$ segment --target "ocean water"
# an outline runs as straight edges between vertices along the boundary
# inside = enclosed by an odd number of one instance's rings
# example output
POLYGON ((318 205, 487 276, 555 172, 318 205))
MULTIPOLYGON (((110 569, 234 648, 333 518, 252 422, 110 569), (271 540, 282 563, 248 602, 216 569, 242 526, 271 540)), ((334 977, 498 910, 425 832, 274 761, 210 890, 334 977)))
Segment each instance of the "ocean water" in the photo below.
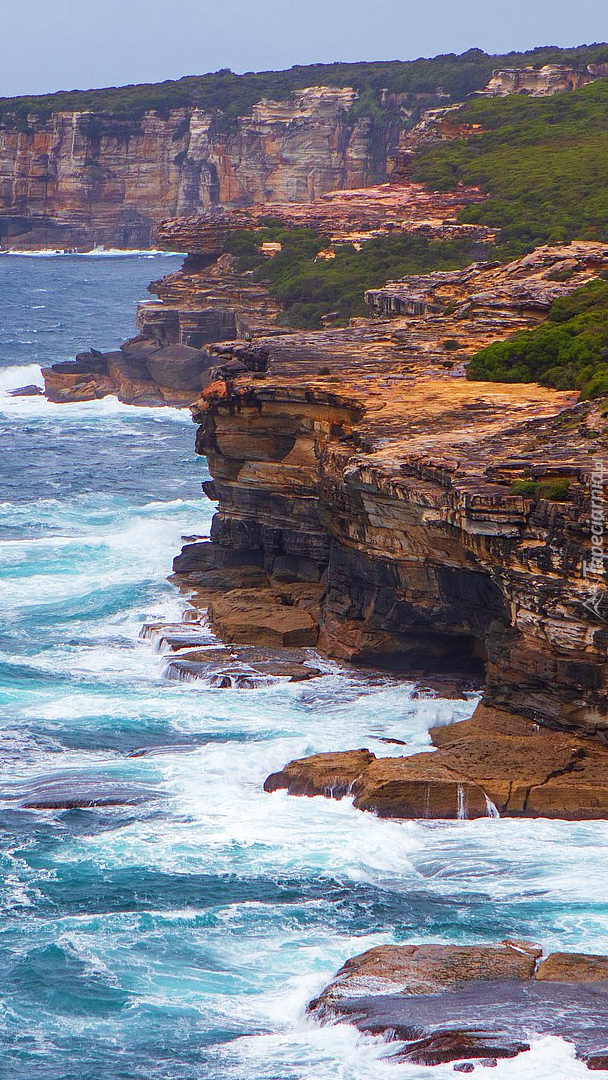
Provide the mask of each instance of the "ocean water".
MULTIPOLYGON (((326 674, 308 683, 237 690, 167 680, 164 656, 138 634, 144 621, 179 619, 183 606, 166 577, 183 535, 207 535, 213 508, 199 490, 205 463, 193 455, 194 429, 186 411, 131 408, 113 400, 58 407, 38 398, 9 398, 6 389, 39 380, 39 366, 87 347, 110 348, 132 333, 134 307, 149 281, 180 265, 169 256, 0 257, 0 476, 0 1077, 12 1080, 419 1080, 454 1076, 451 1064, 431 1069, 394 1063, 395 1046, 361 1036, 348 1025, 321 1027, 306 1017, 305 1006, 349 956, 385 942, 490 942, 520 935, 552 948, 608 952, 608 825, 520 821, 388 822, 354 810, 348 800, 300 799, 262 792, 264 776, 297 755, 366 745, 381 755, 400 751, 380 739, 405 739, 411 751, 429 749, 428 727, 470 715, 476 703, 414 698, 411 684, 327 666, 326 674), (62 811, 26 809, 29 794, 48 784, 126 793, 128 805, 62 811)), ((566 1043, 554 1038, 535 1041, 531 1052, 499 1065, 492 1077, 551 1080, 589 1076, 566 1043)))

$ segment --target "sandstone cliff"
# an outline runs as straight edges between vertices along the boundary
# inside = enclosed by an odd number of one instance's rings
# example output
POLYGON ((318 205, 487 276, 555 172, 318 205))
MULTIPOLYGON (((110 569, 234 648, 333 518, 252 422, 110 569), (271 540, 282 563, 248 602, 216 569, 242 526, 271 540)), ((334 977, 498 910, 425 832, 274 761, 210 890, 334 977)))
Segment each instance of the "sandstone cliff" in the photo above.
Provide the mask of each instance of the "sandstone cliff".
POLYGON ((351 88, 313 87, 298 91, 287 101, 260 101, 249 114, 227 124, 196 108, 177 109, 164 116, 149 111, 138 121, 89 112, 56 112, 42 122, 32 115, 27 122, 4 119, 0 126, 0 246, 26 249, 43 247, 88 249, 96 245, 132 248, 151 246, 159 222, 177 215, 186 215, 215 204, 247 204, 278 200, 307 202, 332 189, 357 187, 383 180, 399 134, 387 110, 386 122, 373 124, 366 116, 354 117, 349 112, 358 95, 351 88))
MULTIPOLYGON (((557 288, 567 291, 608 264, 608 250, 594 243, 542 251, 506 268, 483 267, 408 283, 421 314, 349 329, 274 337, 209 348, 218 355, 219 370, 195 407, 199 452, 207 454, 219 507, 211 535, 218 558, 264 567, 269 581, 320 583, 322 604, 317 620, 321 648, 337 657, 411 671, 486 672, 485 701, 540 723, 596 734, 608 732, 608 690, 605 580, 587 572, 591 550, 590 528, 592 472, 598 461, 607 467, 605 422, 597 405, 575 406, 576 395, 523 386, 471 383, 461 378, 461 361, 485 343, 534 322, 557 288), (565 283, 555 271, 569 259, 578 265, 565 283), (520 495, 514 482, 527 478, 539 494, 520 495), (542 495, 556 478, 564 482, 558 496, 542 495), (457 340, 458 360, 443 345, 457 340)), ((202 584, 210 563, 204 546, 200 567, 202 584)), ((229 633, 231 612, 222 609, 221 623, 229 633)), ((232 595, 233 619, 239 619, 239 596, 232 595)))
POLYGON ((230 209, 215 207, 203 213, 167 221, 158 230, 157 241, 166 248, 190 252, 181 270, 149 285, 149 291, 158 299, 139 304, 137 320, 141 338, 124 344, 120 352, 79 354, 74 362, 58 363, 43 371, 46 396, 57 402, 81 401, 115 394, 125 403, 189 405, 207 380, 213 359, 207 349, 210 344, 242 337, 248 340, 271 333, 289 333, 289 329, 275 324, 282 307, 270 294, 265 284, 235 270, 235 259, 223 252, 228 233, 245 228, 256 228, 269 215, 287 227, 310 226, 327 235, 331 244, 360 245, 371 238, 414 232, 428 238, 473 241, 483 247, 495 234, 487 227, 459 224, 454 217, 462 207, 483 200, 479 189, 460 187, 456 193, 430 194, 419 184, 396 183, 326 193, 308 204, 274 202, 250 208, 230 209))
POLYGON ((527 94, 533 97, 546 97, 558 93, 576 90, 608 74, 608 66, 604 64, 592 64, 582 68, 556 64, 546 64, 539 68, 529 67, 498 70, 494 72, 485 89, 477 92, 477 96, 500 97, 515 94, 527 94))

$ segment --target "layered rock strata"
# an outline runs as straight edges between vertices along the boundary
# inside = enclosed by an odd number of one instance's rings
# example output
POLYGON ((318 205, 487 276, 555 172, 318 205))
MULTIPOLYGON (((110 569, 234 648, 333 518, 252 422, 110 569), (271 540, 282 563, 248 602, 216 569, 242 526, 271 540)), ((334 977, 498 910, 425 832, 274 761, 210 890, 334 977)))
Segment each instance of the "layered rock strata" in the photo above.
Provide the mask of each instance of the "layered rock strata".
POLYGON ((159 240, 167 249, 176 248, 190 252, 181 270, 151 284, 148 290, 158 299, 139 304, 137 319, 139 337, 122 345, 121 352, 79 354, 75 361, 56 364, 43 371, 46 394, 51 400, 61 402, 89 400, 115 394, 127 404, 189 405, 208 380, 206 374, 211 365, 207 346, 223 341, 289 332, 275 323, 281 309, 263 282, 253 281, 251 273, 237 273, 233 256, 222 253, 230 231, 258 226, 269 214, 289 227, 307 224, 330 234, 333 243, 362 243, 375 236, 401 231, 419 232, 436 237, 467 237, 483 244, 495 236, 485 227, 457 225, 453 216, 464 204, 483 198, 477 189, 462 189, 455 194, 430 196, 418 184, 385 185, 345 192, 332 192, 306 207, 281 202, 244 210, 215 210, 196 217, 169 221, 159 231, 159 240))
POLYGON ((524 94, 534 97, 547 97, 558 93, 576 90, 608 74, 608 64, 594 64, 581 68, 564 65, 547 64, 539 68, 531 67, 505 69, 495 71, 484 90, 476 92, 476 96, 493 97, 501 97, 516 94, 524 94))
POLYGON ((530 1049, 533 1037, 557 1035, 574 1044, 577 1056, 592 1070, 608 1069, 608 1027, 606 1020, 608 985, 608 956, 556 952, 544 958, 540 947, 527 941, 509 940, 499 944, 462 946, 430 944, 387 945, 374 948, 348 961, 330 984, 308 1009, 321 1022, 347 1021, 356 1025, 362 1032, 398 1042, 397 1059, 413 1064, 432 1065, 455 1061, 462 1062, 456 1071, 473 1072, 475 1065, 490 1067, 530 1049))
POLYGON ((400 130, 387 111, 386 121, 376 125, 366 116, 355 117, 350 111, 358 95, 352 88, 312 87, 296 91, 288 101, 259 101, 249 114, 228 125, 196 108, 174 110, 165 117, 149 111, 139 120, 89 112, 58 112, 43 120, 33 116, 13 124, 8 116, 0 126, 0 246, 25 249, 55 248, 87 250, 97 245, 126 248, 149 247, 160 222, 177 214, 186 215, 212 205, 262 203, 275 200, 310 202, 324 192, 339 188, 354 188, 384 180, 400 130))
POLYGON ((145 406, 166 405, 186 407, 197 395, 213 359, 206 351, 177 343, 171 343, 141 335, 122 345, 120 350, 104 353, 95 350, 77 355, 75 361, 60 362, 42 370, 46 396, 49 400, 60 403, 100 399, 109 395, 117 395, 123 402, 145 406))
MULTIPOLYGON (((589 244, 541 252, 502 270, 482 266, 449 281, 450 303, 441 312, 428 309, 437 299, 437 280, 421 279, 415 287, 426 303, 426 314, 314 334, 299 334, 209 347, 219 365, 195 407, 198 451, 207 455, 213 479, 207 493, 220 501, 210 539, 201 556, 198 581, 237 565, 258 567, 266 576, 261 598, 267 606, 277 583, 320 585, 322 596, 317 622, 319 647, 333 656, 411 674, 420 671, 485 672, 485 702, 541 724, 604 738, 608 727, 605 577, 589 574, 592 471, 598 461, 608 468, 605 419, 598 404, 575 405, 576 395, 526 386, 471 383, 461 378, 463 360, 482 345, 535 322, 554 288, 568 290, 606 265, 607 253, 601 245, 589 244), (574 264, 569 281, 551 279, 550 263, 559 272, 568 253, 574 264), (529 478, 537 484, 537 495, 519 495, 513 481, 529 478), (558 499, 546 497, 544 485, 563 480, 558 499)), ((249 589, 240 618, 255 642, 257 607, 249 589)), ((238 623, 239 585, 230 589, 231 620, 238 623)), ((296 609, 301 601, 293 594, 280 602, 296 609)), ((229 630, 225 614, 216 623, 229 630)))
POLYGON ((373 236, 385 235, 394 231, 422 232, 435 238, 448 239, 468 237, 485 242, 491 241, 496 233, 487 227, 459 224, 456 216, 466 207, 482 201, 485 197, 479 188, 461 186, 452 192, 429 192, 420 184, 395 179, 394 182, 350 190, 335 190, 322 195, 308 205, 275 201, 252 207, 224 209, 216 208, 187 217, 164 221, 156 234, 160 246, 168 250, 184 250, 192 254, 217 257, 221 253, 228 234, 234 230, 258 228, 269 217, 280 221, 286 228, 309 227, 327 235, 332 243, 363 241, 373 236))

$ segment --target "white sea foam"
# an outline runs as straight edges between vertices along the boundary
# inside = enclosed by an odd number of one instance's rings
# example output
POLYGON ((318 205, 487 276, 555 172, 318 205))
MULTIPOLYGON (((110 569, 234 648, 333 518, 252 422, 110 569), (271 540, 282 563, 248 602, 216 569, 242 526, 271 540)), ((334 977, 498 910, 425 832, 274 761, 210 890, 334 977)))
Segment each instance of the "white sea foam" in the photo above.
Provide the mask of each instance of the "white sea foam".
MULTIPOLYGON (((24 366, 15 366, 0 368, 0 397, 9 390, 16 389, 23 386, 32 385, 43 386, 43 380, 40 365, 31 364, 24 366)), ((22 398, 21 401, 28 400, 22 398)))
POLYGON ((0 257, 54 258, 61 257, 98 258, 153 257, 157 256, 170 257, 185 257, 184 253, 154 249, 129 249, 107 248, 103 246, 97 246, 87 251, 77 251, 69 249, 46 249, 30 250, 10 249, 0 250, 0 257))

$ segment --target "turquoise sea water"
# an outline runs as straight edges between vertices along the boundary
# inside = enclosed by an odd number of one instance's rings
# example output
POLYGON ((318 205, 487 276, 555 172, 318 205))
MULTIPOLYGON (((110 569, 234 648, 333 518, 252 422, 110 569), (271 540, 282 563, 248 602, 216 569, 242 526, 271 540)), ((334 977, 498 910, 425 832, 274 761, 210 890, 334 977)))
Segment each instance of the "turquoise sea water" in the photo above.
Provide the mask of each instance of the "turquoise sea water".
MULTIPOLYGON (((40 398, 7 398, 6 388, 39 380, 39 366, 87 347, 111 348, 133 332, 134 307, 149 281, 179 266, 177 258, 133 257, 0 257, 0 611, 0 1077, 12 1080, 326 1080, 433 1080, 454 1075, 451 1065, 431 1069, 394 1064, 392 1048, 343 1026, 321 1028, 306 1018, 305 1005, 348 957, 373 945, 393 941, 478 942, 525 935, 548 947, 608 952, 607 825, 539 821, 386 822, 353 810, 351 803, 263 794, 263 778, 291 758, 322 750, 368 746, 380 755, 398 751, 378 739, 405 738, 410 750, 429 748, 429 726, 469 715, 476 703, 414 698, 409 684, 329 669, 312 683, 237 690, 168 681, 163 658, 138 632, 145 621, 178 619, 183 607, 166 577, 183 535, 207 533, 213 508, 199 490, 205 464, 193 456, 194 429, 186 411, 130 408, 113 400, 57 407, 40 398), (72 789, 127 790, 131 805, 71 811, 27 810, 28 795, 50 782, 72 789)), ((487 1075, 552 1080, 590 1075, 560 1040, 548 1039, 487 1075)))

